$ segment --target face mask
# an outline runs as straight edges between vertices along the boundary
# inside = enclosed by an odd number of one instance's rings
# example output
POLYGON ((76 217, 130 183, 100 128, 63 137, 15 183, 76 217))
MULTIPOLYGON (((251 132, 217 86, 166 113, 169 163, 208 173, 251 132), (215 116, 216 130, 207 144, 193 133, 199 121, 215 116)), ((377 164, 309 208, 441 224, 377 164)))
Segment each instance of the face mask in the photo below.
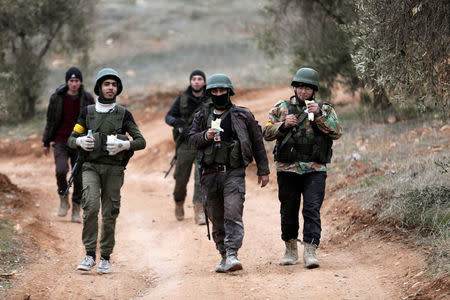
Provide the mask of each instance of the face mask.
POLYGON ((228 107, 231 103, 229 100, 229 96, 228 93, 227 93, 220 96, 211 95, 212 101, 214 105, 215 108, 220 109, 224 109, 228 107))

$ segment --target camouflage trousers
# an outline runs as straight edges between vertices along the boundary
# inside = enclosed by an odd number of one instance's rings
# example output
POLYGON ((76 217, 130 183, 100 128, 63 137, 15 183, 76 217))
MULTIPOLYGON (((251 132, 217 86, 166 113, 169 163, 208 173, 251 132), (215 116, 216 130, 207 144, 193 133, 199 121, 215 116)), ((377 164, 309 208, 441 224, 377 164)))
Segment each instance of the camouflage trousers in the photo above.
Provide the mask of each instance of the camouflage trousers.
POLYGON ((175 184, 173 195, 176 202, 184 201, 187 193, 187 184, 188 184, 193 164, 195 166, 194 175, 194 186, 193 203, 201 203, 201 190, 200 183, 198 165, 196 159, 197 151, 190 148, 187 143, 183 143, 176 149, 177 160, 174 174, 175 184))
POLYGON ((225 253, 227 249, 232 249, 237 250, 241 248, 244 235, 244 229, 242 217, 245 198, 245 168, 232 169, 228 171, 222 172, 211 171, 205 168, 201 179, 202 191, 204 199, 204 205, 206 209, 208 217, 212 223, 212 234, 217 250, 221 253, 225 253))
POLYGON ((98 231, 98 215, 101 206, 102 219, 100 243, 100 254, 104 256, 108 256, 112 253, 115 243, 115 230, 116 220, 119 214, 121 197, 120 192, 124 179, 124 167, 120 166, 112 165, 97 164, 89 162, 84 162, 82 169, 82 178, 83 186, 82 197, 83 221, 82 240, 87 252, 95 252, 97 247, 98 231))

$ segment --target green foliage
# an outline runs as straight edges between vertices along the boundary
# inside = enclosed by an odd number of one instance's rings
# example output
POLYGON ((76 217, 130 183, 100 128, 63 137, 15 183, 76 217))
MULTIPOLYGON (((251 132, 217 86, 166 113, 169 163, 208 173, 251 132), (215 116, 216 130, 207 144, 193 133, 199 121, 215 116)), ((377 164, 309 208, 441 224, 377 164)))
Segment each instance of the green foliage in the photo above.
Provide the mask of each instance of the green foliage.
POLYGON ((418 0, 401 1, 389 0, 374 1, 370 0, 358 0, 357 7, 358 19, 349 28, 349 32, 353 37, 356 50, 353 54, 353 59, 360 78, 370 87, 379 86, 384 87, 389 93, 391 98, 399 102, 406 102, 413 98, 413 103, 423 111, 438 108, 444 115, 449 116, 449 56, 450 50, 449 27, 450 1, 432 0, 428 1, 418 0))
POLYGON ((450 48, 449 27, 450 2, 439 0, 410 0, 406 1, 384 0, 379 1, 367 0, 352 1, 348 0, 280 0, 271 2, 265 11, 270 21, 259 37, 260 47, 273 57, 284 53, 293 65, 292 70, 302 66, 311 66, 318 70, 327 95, 337 79, 352 89, 357 89, 359 82, 372 91, 371 105, 377 110, 396 112, 395 108, 391 103, 414 104, 421 113, 428 111, 438 111, 444 119, 450 117, 449 100, 450 48))
POLYGON ((400 196, 402 204, 398 217, 407 228, 416 228, 418 232, 424 235, 439 235, 445 232, 448 234, 450 223, 450 189, 444 186, 437 186, 431 185, 424 188, 411 190, 401 195, 400 196))
POLYGON ((16 120, 31 118, 35 113, 35 107, 43 88, 47 74, 47 68, 45 64, 45 58, 50 53, 61 53, 72 54, 78 51, 85 54, 81 61, 86 62, 88 49, 91 42, 89 30, 89 23, 92 19, 94 8, 94 2, 87 0, 76 0, 72 1, 58 0, 38 0, 34 1, 18 0, 0 0, 0 56, 0 97, 7 107, 1 107, 0 116, 16 120))
POLYGON ((328 1, 292 0, 281 0, 272 2, 265 9, 266 17, 272 21, 266 23, 266 27, 259 35, 259 45, 271 58, 281 54, 286 55, 292 66, 291 69, 294 75, 296 70, 301 67, 311 67, 318 71, 320 80, 320 87, 319 92, 322 97, 326 97, 330 95, 331 90, 337 79, 352 90, 359 88, 359 81, 350 55, 353 47, 351 37, 342 25, 352 22, 356 16, 351 1, 341 0, 328 1))

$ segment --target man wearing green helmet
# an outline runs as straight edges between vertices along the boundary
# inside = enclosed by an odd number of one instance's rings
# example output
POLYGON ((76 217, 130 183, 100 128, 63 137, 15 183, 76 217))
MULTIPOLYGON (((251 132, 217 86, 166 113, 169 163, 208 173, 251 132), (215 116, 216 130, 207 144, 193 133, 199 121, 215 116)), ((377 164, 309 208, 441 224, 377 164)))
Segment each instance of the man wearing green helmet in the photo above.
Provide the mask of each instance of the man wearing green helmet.
POLYGON ((282 100, 276 103, 269 113, 269 119, 263 130, 264 139, 268 141, 276 140, 276 145, 274 149, 274 156, 276 163, 280 205, 282 238, 286 246, 285 252, 281 265, 295 265, 298 259, 297 241, 299 226, 299 212, 301 195, 303 195, 303 240, 304 250, 303 254, 304 266, 308 268, 315 268, 319 266, 315 251, 320 242, 321 230, 320 209, 324 198, 327 173, 327 168, 326 164, 330 162, 332 154, 332 141, 341 137, 342 129, 339 123, 336 112, 330 104, 318 102, 315 98, 315 93, 319 87, 318 73, 312 68, 300 68, 293 79, 291 85, 295 94, 288 100, 282 100))
POLYGON ((237 256, 237 251, 241 248, 244 234, 244 229, 242 217, 245 197, 245 168, 254 158, 257 166, 258 183, 263 187, 269 182, 269 171, 268 162, 262 138, 261 128, 251 112, 246 108, 233 105, 229 98, 235 94, 233 86, 229 77, 223 74, 214 74, 209 78, 205 93, 211 98, 212 103, 205 103, 195 116, 188 137, 188 143, 196 149, 198 149, 197 156, 198 161, 201 166, 201 182, 203 197, 203 204, 209 218, 213 224, 212 233, 216 246, 222 257, 221 262, 216 267, 216 272, 228 272, 242 269, 242 265, 237 256))
POLYGON ((78 270, 89 271, 95 265, 98 233, 98 215, 101 205, 102 223, 100 243, 100 260, 97 272, 101 274, 110 273, 110 258, 115 242, 115 230, 116 220, 119 214, 121 197, 120 190, 123 184, 125 167, 134 151, 144 149, 146 145, 145 140, 136 124, 132 115, 125 107, 116 104, 116 98, 122 91, 122 83, 118 73, 112 69, 107 68, 99 71, 95 83, 94 92, 98 97, 94 105, 90 105, 82 110, 68 142, 69 147, 78 149, 84 161, 82 171, 83 191, 82 195, 83 221, 82 240, 86 250, 86 256, 77 268, 78 270), (126 132, 132 137, 131 141, 127 138, 126 132))

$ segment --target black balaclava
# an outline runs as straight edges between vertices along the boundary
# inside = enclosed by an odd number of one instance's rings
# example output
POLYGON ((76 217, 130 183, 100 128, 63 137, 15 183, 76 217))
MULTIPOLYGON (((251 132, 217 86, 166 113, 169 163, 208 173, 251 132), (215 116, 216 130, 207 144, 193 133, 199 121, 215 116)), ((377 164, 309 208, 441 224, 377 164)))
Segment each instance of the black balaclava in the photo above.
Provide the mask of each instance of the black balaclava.
POLYGON ((115 102, 116 102, 117 93, 112 99, 108 99, 104 98, 103 94, 102 89, 101 87, 103 82, 108 79, 112 79, 116 81, 117 84, 117 82, 116 78, 113 76, 105 76, 101 81, 99 84, 100 85, 99 90, 99 94, 98 101, 103 104, 111 104, 115 102))
POLYGON ((216 96, 211 94, 211 99, 215 108, 220 110, 224 110, 230 107, 231 107, 232 103, 231 103, 229 94, 229 90, 227 88, 227 93, 220 96, 216 96))

